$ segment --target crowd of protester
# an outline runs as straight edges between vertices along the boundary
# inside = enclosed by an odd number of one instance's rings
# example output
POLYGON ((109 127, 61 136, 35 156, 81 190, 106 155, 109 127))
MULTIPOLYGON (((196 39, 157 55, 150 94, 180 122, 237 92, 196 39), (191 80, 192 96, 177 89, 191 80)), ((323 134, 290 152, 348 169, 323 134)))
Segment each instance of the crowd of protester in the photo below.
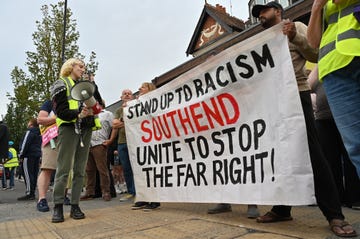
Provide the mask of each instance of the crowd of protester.
MULTIPOLYGON (((83 60, 72 58, 64 63, 61 69, 60 77, 51 87, 51 98, 42 105, 37 118, 29 119, 26 132, 20 144, 19 153, 14 149, 7 126, 2 120, 0 124, 0 156, 2 167, 2 190, 15 190, 14 178, 23 175, 26 188, 25 195, 17 199, 20 201, 36 199, 35 189, 38 188, 37 210, 44 212, 50 211, 47 199, 50 185, 53 184, 53 210, 52 223, 64 222, 63 205, 71 205, 70 217, 74 219, 85 219, 85 213, 80 209, 79 202, 100 197, 105 203, 120 194, 120 202, 128 201, 135 202, 130 209, 150 211, 160 208, 160 202, 147 202, 136 200, 136 191, 133 172, 130 160, 125 129, 124 110, 128 102, 135 98, 131 90, 123 89, 121 96, 121 106, 113 113, 106 110, 104 101, 95 83, 93 74, 85 74, 86 69, 83 60), (96 104, 87 98, 82 101, 71 98, 73 86, 84 79, 90 82, 94 89, 90 97, 96 104)), ((319 207, 329 224, 332 232, 337 236, 350 237, 357 235, 350 223, 346 222, 342 210, 343 205, 356 209, 360 202, 360 141, 360 100, 359 96, 360 88, 360 38, 348 37, 347 33, 352 30, 360 31, 360 19, 359 12, 342 16, 342 19, 336 19, 337 13, 355 6, 359 2, 355 0, 344 1, 314 0, 308 27, 302 23, 283 19, 284 10, 280 4, 274 1, 263 5, 255 5, 252 10, 253 17, 258 18, 264 29, 283 23, 283 34, 287 36, 302 108, 305 120, 310 158, 314 176, 315 196, 319 207), (344 43, 332 44, 337 36, 333 29, 341 29, 344 43), (317 63, 308 76, 306 72, 306 62, 317 63)), ((291 213, 291 206, 275 205, 262 216, 256 205, 248 205, 247 217, 256 219, 258 223, 280 222, 293 220, 291 213)), ((208 210, 209 214, 231 212, 231 205, 225 202, 221 202, 208 210)), ((146 82, 139 87, 139 96, 143 95, 157 88, 151 83, 146 82)))

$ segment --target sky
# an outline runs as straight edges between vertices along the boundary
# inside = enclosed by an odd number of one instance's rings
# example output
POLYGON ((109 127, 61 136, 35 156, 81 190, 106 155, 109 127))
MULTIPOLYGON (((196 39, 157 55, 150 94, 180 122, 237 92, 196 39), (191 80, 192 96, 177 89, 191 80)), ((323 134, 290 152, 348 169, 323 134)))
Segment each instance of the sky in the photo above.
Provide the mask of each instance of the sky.
MULTIPOLYGON (((185 54, 205 4, 205 0, 143 0, 139 1, 111 0, 96 1, 80 0, 68 0, 67 4, 73 13, 72 19, 76 20, 80 37, 78 41, 80 52, 88 58, 92 50, 96 53, 99 64, 95 79, 101 94, 108 106, 119 100, 122 89, 130 89, 135 93, 143 81, 147 82, 189 60, 193 57, 185 54)), ((9 93, 13 96, 13 86, 10 74, 16 65, 27 72, 26 64, 26 51, 35 51, 32 35, 36 30, 36 21, 42 21, 41 6, 59 3, 54 0, 13 0, 0 2, 0 23, 2 31, 2 37, 0 37, 0 118, 4 117, 7 111, 8 99, 5 94, 9 93)), ((245 21, 249 18, 248 7, 248 0, 206 0, 210 5, 222 4, 229 14, 245 21)))

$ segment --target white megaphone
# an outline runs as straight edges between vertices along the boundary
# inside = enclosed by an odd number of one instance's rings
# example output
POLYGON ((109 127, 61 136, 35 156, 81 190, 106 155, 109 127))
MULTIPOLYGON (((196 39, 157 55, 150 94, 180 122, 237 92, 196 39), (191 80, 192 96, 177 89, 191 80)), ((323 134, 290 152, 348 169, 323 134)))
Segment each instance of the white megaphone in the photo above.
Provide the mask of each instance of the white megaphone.
POLYGON ((98 114, 100 113, 102 109, 101 105, 97 102, 93 96, 95 91, 95 87, 94 84, 88 81, 80 81, 72 87, 71 92, 71 97, 75 100, 79 101, 83 101, 86 105, 86 106, 91 108, 93 112, 93 114, 98 114))

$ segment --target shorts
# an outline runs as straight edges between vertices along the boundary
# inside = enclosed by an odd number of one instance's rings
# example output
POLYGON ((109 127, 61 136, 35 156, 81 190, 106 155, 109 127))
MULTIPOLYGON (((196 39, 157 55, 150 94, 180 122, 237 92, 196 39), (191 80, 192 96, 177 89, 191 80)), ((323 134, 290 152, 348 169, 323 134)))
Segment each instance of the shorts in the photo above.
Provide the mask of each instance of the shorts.
POLYGON ((47 169, 56 170, 57 164, 57 158, 58 152, 57 148, 53 149, 52 150, 49 142, 48 144, 42 147, 42 152, 41 169, 47 169))

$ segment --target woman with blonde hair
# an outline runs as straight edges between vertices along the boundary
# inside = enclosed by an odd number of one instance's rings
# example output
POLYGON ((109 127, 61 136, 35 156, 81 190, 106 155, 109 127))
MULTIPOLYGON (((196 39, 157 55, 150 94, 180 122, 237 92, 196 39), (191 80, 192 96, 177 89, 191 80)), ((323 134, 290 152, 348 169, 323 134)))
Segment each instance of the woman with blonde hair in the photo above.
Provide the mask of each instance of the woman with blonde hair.
POLYGON ((90 141, 92 133, 92 129, 95 125, 94 118, 92 111, 86 107, 82 107, 79 102, 70 97, 70 93, 72 88, 82 77, 85 71, 85 65, 83 61, 75 58, 71 58, 64 63, 61 69, 60 75, 60 79, 55 82, 51 88, 51 96, 54 103, 57 116, 56 121, 58 128, 58 146, 57 166, 54 189, 53 193, 54 209, 52 220, 53 223, 64 222, 63 209, 64 197, 70 170, 73 170, 72 188, 70 201, 71 205, 70 217, 74 219, 81 219, 85 218, 85 214, 80 210, 79 205, 80 196, 83 185, 85 172, 85 168, 89 152, 90 141))
POLYGON ((139 89, 139 96, 147 93, 156 89, 156 87, 153 83, 149 82, 144 82, 139 89))

